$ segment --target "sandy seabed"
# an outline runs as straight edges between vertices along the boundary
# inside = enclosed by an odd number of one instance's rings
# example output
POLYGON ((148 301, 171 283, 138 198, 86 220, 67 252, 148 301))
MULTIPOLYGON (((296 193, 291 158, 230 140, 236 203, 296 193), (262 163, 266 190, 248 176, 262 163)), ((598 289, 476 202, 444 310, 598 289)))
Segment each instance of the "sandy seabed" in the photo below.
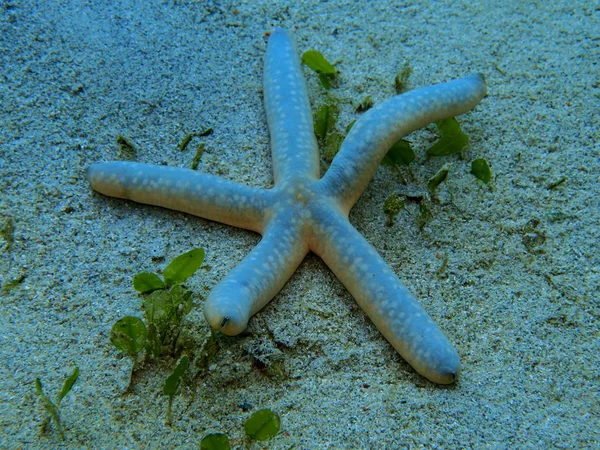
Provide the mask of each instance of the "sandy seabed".
MULTIPOLYGON (((244 447, 243 421, 255 410, 268 407, 281 414, 282 430, 274 439, 253 448, 599 448, 600 306, 599 53, 600 8, 597 1, 509 2, 476 1, 268 2, 147 1, 97 2, 13 0, 0 3, 0 375, 0 448, 199 448, 200 439, 209 432, 227 433, 234 449, 244 447), (262 101, 262 61, 268 32, 275 26, 293 28, 300 51, 317 48, 336 64, 341 76, 334 94, 343 100, 339 129, 358 117, 353 108, 368 94, 377 102, 394 95, 393 79, 407 61, 412 69, 409 89, 481 72, 486 76, 490 92, 478 107, 458 119, 472 141, 465 158, 425 159, 425 151, 437 137, 433 126, 408 136, 418 157, 402 180, 398 172, 382 166, 349 216, 455 344, 464 362, 460 382, 440 388, 417 375, 388 344, 325 265, 311 254, 276 298, 252 320, 247 335, 235 338, 219 337, 219 350, 206 373, 185 385, 173 404, 173 425, 165 425, 166 402, 161 386, 175 363, 171 359, 139 369, 131 392, 124 394, 132 364, 109 343, 110 328, 119 317, 143 314, 130 278, 140 271, 158 271, 177 255, 198 246, 207 250, 206 264, 187 284, 195 299, 185 330, 200 344, 209 332, 201 311, 207 292, 233 268, 260 239, 256 234, 175 212, 104 197, 90 190, 84 172, 92 162, 119 158, 118 135, 126 136, 138 145, 137 161, 189 167, 197 143, 206 142, 199 170, 254 186, 269 187, 272 182, 268 131, 262 101), (52 398, 76 364, 82 375, 60 406, 66 440, 62 442, 54 426, 41 435, 45 413, 33 385, 38 376, 52 398), (430 206, 431 217, 425 224, 415 194, 421 195, 429 178, 448 162, 453 169, 430 206), (489 161, 495 177, 488 187, 470 175, 470 162, 477 157, 489 161), (408 197, 405 207, 389 226, 382 203, 393 193, 408 197), (177 149, 186 133, 213 127, 213 135, 193 139, 187 151, 177 149)), ((306 71, 313 106, 325 97, 314 76, 306 71)))

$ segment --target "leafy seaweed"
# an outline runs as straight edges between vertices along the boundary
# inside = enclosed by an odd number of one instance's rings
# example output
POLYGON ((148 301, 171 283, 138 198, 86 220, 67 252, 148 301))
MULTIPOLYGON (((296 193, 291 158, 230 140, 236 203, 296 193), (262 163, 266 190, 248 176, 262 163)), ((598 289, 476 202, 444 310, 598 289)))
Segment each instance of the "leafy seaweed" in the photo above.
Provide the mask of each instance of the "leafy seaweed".
POLYGON ((3 238, 6 243, 6 250, 10 250, 11 247, 14 242, 14 236, 15 228, 13 219, 9 216, 0 216, 0 237, 3 238))
POLYGON ((317 73, 324 73, 330 75, 335 74, 336 70, 332 64, 317 50, 308 50, 303 53, 302 58, 302 62, 317 73))
POLYGON ((156 329, 158 338, 163 346, 170 346, 172 351, 174 352, 182 328, 183 320, 192 308, 191 292, 178 284, 169 291, 162 290, 153 292, 143 300, 144 317, 147 323, 153 325, 156 329))
POLYGON ((178 146, 179 150, 184 151, 188 146, 191 141, 194 137, 202 137, 210 135, 213 131, 213 127, 209 127, 199 132, 193 132, 186 134, 178 146))
POLYGON ((321 105, 314 114, 314 131, 321 148, 321 152, 324 160, 329 165, 339 150, 344 139, 344 135, 336 131, 334 131, 339 112, 339 107, 337 101, 331 98, 329 102, 321 105))
POLYGON ((182 140, 179 145, 179 150, 184 151, 187 147, 190 142, 194 136, 194 134, 192 133, 188 133, 182 140))
POLYGON ((302 62, 308 66, 311 69, 317 73, 321 84, 327 91, 332 87, 332 83, 336 80, 337 72, 333 65, 317 50, 308 50, 302 54, 302 62))
POLYGON ((172 405, 173 399, 176 394, 178 389, 181 384, 184 375, 189 365, 189 357, 184 354, 180 358, 176 367, 166 380, 163 389, 163 394, 169 396, 167 414, 167 424, 172 424, 172 405))
POLYGON ((164 269, 163 274, 167 286, 172 286, 176 284, 185 282, 189 277, 193 275, 203 262, 205 254, 203 249, 199 248, 196 248, 177 257, 164 269))
POLYGON ((387 198, 384 203, 383 208, 384 213, 388 216, 387 224, 388 226, 392 226, 394 218, 405 206, 406 199, 395 193, 387 198))
POLYGON ((205 148, 205 144, 204 143, 200 143, 197 147, 196 152, 192 160, 191 167, 192 170, 196 170, 199 164, 205 148))
POLYGON ((337 153, 338 153, 344 139, 344 135, 337 132, 333 132, 328 134, 322 146, 322 152, 323 158, 328 164, 332 162, 337 153))
POLYGON ((461 152, 469 146, 469 137, 462 131, 458 122, 455 118, 448 118, 435 123, 440 133, 441 138, 426 151, 428 157, 435 156, 447 156, 461 152))
POLYGON ((133 279, 133 285, 135 290, 142 293, 149 293, 153 291, 161 289, 165 289, 166 285, 160 278, 159 276, 154 273, 144 272, 135 275, 133 279))
POLYGON ((175 258, 163 271, 164 281, 157 275, 153 273, 143 273, 135 275, 133 280, 134 288, 142 293, 149 293, 142 301, 145 322, 139 318, 128 316, 118 320, 111 329, 111 343, 120 350, 134 359, 134 367, 137 361, 137 356, 142 350, 146 350, 146 357, 159 357, 165 348, 169 348, 172 354, 176 353, 184 318, 192 310, 191 292, 180 284, 185 281, 197 271, 204 258, 204 249, 196 248, 175 258))
POLYGON ((452 168, 452 164, 446 164, 432 177, 428 181, 428 188, 432 196, 433 197, 438 186, 447 179, 449 173, 451 168, 452 168))
POLYGON ((400 94, 406 91, 409 77, 412 73, 412 69, 407 60, 403 65, 402 69, 400 71, 396 76, 394 82, 395 80, 395 89, 397 94, 400 94))
POLYGON ((218 433, 212 433, 205 436, 202 440, 200 446, 200 450, 227 450, 231 449, 229 440, 226 434, 218 433))
POLYGON ((128 138, 120 134, 116 138, 117 145, 118 143, 120 150, 120 158, 128 160, 135 160, 138 152, 137 146, 128 138))
POLYGON ((404 139, 401 139, 394 144, 392 146, 382 160, 380 165, 389 166, 408 166, 416 158, 415 153, 411 146, 410 142, 404 139))
POLYGON ((111 328, 110 341, 115 347, 134 359, 134 365, 137 360, 137 355, 145 348, 148 332, 146 326, 142 320, 136 317, 130 316, 125 316, 117 321, 111 328))
POLYGON ((335 102, 330 102, 322 105, 318 108, 314 115, 314 130, 316 138, 322 143, 326 138, 328 133, 330 133, 335 127, 339 112, 339 106, 335 102))
POLYGON ((161 356, 163 348, 163 343, 159 331, 154 323, 149 323, 147 327, 148 331, 147 339, 145 348, 147 357, 158 358, 161 356))
POLYGON ((39 378, 36 378, 34 383, 36 392, 40 398, 46 411, 47 416, 42 423, 42 432, 46 431, 50 421, 54 421, 57 429, 62 440, 65 440, 65 434, 61 423, 59 406, 63 398, 69 393, 79 376, 79 369, 76 365, 76 367, 65 381, 57 397, 56 403, 52 402, 43 391, 43 386, 39 378))
POLYGON ((78 367, 76 366, 72 372, 63 384, 61 390, 58 395, 58 403, 60 403, 65 396, 70 392, 73 386, 77 380, 80 372, 78 367))
POLYGON ((278 433, 280 429, 280 417, 275 413, 269 409, 262 409, 252 414, 250 418, 246 420, 244 426, 247 436, 254 440, 263 441, 270 439, 278 433))
POLYGON ((480 158, 473 161, 471 167, 471 173, 486 184, 490 182, 492 175, 492 173, 488 163, 484 158, 480 158))
POLYGON ((194 135, 200 137, 204 137, 209 135, 213 133, 213 129, 212 127, 208 127, 202 131, 194 133, 194 135))
POLYGON ((357 106, 355 109, 355 112, 363 112, 373 107, 374 103, 374 101, 370 95, 367 95, 357 106))

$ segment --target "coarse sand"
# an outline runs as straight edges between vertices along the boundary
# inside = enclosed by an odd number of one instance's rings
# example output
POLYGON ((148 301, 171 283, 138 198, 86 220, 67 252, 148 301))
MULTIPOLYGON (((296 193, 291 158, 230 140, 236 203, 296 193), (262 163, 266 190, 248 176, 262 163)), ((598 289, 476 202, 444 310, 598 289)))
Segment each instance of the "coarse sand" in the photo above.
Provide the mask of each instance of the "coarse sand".
MULTIPOLYGON (((246 446, 243 423, 256 409, 269 408, 281 415, 281 432, 269 441, 249 447, 277 449, 458 448, 598 448, 600 436, 600 135, 599 3, 595 1, 300 1, 67 1, 4 0, 0 8, 0 449, 195 449, 208 432, 227 433, 234 449, 246 446), (459 383, 448 387, 432 384, 415 373, 388 344, 325 265, 310 254, 278 296, 252 320, 247 333, 237 337, 218 336, 219 350, 204 373, 185 384, 173 403, 173 424, 165 424, 167 401, 161 389, 176 360, 168 359, 138 367, 131 390, 126 394, 132 363, 109 343, 110 327, 123 315, 143 315, 130 279, 138 272, 158 272, 176 256, 197 246, 206 249, 206 263, 188 283, 196 304, 185 323, 186 334, 200 346, 210 333, 201 311, 207 292, 233 268, 260 239, 253 233, 179 213, 94 194, 85 178, 85 168, 95 161, 123 158, 115 139, 121 134, 135 143, 139 162, 189 167, 198 144, 206 143, 199 170, 251 185, 268 188, 272 184, 269 140, 262 100, 262 61, 268 31, 277 26, 294 29, 299 50, 317 49, 336 65, 341 77, 332 92, 341 101, 340 130, 360 115, 354 109, 368 94, 377 102, 394 95, 394 78, 407 62, 412 69, 407 87, 415 88, 480 72, 486 75, 489 93, 478 107, 458 119, 472 142, 467 154, 426 160, 425 151, 437 138, 435 125, 408 136, 418 157, 406 170, 381 167, 349 218, 376 248, 448 336, 461 355, 463 368, 459 383), (60 406, 65 442, 52 423, 42 435, 45 412, 33 384, 38 377, 52 399, 75 366, 80 367, 80 378, 60 406), (486 186, 470 173, 472 159, 485 158, 493 169, 493 181, 486 186), (452 171, 428 203, 427 180, 448 163, 452 171), (394 193, 407 201, 390 225, 382 204, 394 193), (211 126, 211 136, 194 137, 184 152, 177 147, 185 136, 211 126)), ((312 106, 327 99, 314 74, 306 70, 312 106)))

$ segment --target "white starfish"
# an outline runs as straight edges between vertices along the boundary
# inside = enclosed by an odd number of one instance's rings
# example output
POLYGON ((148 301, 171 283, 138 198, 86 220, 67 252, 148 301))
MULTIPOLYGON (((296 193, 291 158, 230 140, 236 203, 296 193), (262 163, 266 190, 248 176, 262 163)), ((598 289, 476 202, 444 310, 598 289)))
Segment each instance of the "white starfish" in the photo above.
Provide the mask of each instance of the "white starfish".
POLYGON ((291 276, 310 250, 319 255, 345 286, 384 336, 418 373, 437 383, 450 383, 456 380, 460 370, 460 358, 446 337, 376 251, 348 221, 348 213, 371 180, 378 165, 390 146, 403 136, 432 122, 461 114, 473 108, 486 94, 484 77, 477 75, 412 91, 392 98, 372 108, 355 123, 325 175, 319 180, 319 159, 308 96, 292 37, 286 30, 276 29, 271 33, 266 54, 264 72, 264 97, 270 133, 275 185, 272 189, 258 189, 188 169, 127 162, 102 162, 89 167, 87 177, 93 189, 106 195, 176 210, 261 233, 262 239, 246 258, 213 289, 204 305, 204 314, 210 325, 226 334, 235 335, 245 329, 250 318, 275 296, 291 276))

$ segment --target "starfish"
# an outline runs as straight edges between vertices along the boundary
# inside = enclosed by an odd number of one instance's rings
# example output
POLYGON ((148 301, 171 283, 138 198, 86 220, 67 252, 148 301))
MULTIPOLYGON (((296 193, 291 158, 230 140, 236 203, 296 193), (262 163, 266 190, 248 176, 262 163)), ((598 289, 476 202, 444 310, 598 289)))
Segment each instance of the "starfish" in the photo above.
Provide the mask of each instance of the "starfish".
POLYGON ((188 169, 119 161, 95 163, 88 168, 87 177, 93 189, 105 195, 176 210, 260 233, 262 240, 210 293, 204 305, 204 315, 210 326, 228 335, 237 335, 246 328, 250 318, 265 306, 281 289, 310 251, 321 257, 388 341, 417 372, 435 383, 446 384, 456 381, 460 370, 460 358, 451 343, 379 254, 349 222, 348 213, 370 181, 388 149, 403 136, 432 122, 464 113, 476 106, 487 92, 484 77, 477 74, 468 77, 407 92, 376 105, 364 114, 351 129, 326 173, 320 178, 319 156, 307 91, 293 38, 285 29, 275 29, 270 35, 265 58, 263 92, 272 150, 274 185, 271 189, 254 188, 218 177, 188 169))

